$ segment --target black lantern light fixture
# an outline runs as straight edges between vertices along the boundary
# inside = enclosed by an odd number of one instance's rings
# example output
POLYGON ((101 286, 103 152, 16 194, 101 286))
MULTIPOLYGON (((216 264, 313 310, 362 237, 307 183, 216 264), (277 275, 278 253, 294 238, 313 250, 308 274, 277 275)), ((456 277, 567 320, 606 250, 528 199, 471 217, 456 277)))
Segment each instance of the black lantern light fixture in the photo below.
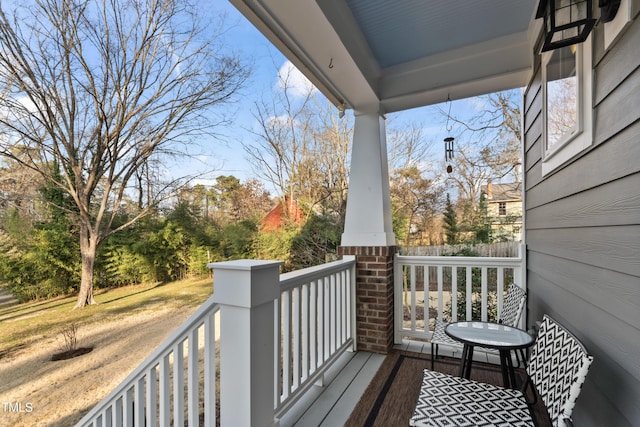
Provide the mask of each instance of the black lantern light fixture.
POLYGON ((544 43, 542 47, 541 51, 545 51, 552 50, 582 42, 586 40, 596 21, 593 17, 593 9, 592 0, 540 0, 536 15, 536 19, 543 18, 544 43))

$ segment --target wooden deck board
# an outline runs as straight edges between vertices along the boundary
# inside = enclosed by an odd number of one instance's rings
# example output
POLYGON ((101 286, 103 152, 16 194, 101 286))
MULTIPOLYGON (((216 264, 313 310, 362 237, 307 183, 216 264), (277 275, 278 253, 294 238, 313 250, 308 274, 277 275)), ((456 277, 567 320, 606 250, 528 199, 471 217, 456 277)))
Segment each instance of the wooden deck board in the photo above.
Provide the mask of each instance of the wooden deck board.
MULTIPOLYGON (((349 417, 385 358, 385 355, 374 354, 368 353, 369 356, 366 362, 351 381, 342 395, 319 426, 326 427, 331 427, 343 425, 349 417)), ((347 377, 347 371, 343 374, 347 377)))
POLYGON ((365 352, 345 353, 335 368, 326 373, 325 386, 313 386, 301 401, 297 402, 280 421, 280 427, 298 426, 298 427, 343 425, 349 416, 384 359, 384 355, 374 354, 365 352))

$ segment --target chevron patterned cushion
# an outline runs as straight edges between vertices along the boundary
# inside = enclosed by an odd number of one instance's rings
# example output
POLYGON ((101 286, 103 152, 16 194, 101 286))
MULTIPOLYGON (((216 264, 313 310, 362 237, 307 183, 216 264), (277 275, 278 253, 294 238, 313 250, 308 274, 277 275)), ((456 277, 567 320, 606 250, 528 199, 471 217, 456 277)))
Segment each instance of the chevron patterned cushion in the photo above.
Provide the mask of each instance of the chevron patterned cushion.
POLYGON ((570 419, 575 403, 590 366, 593 360, 593 356, 589 355, 578 339, 547 315, 545 315, 529 360, 527 372, 547 408, 553 425, 558 426, 564 425, 564 419, 570 419))
POLYGON ((410 426, 436 426, 440 427, 489 426, 534 426, 533 422, 523 395, 520 391, 508 389, 448 375, 424 369, 422 384, 414 412, 410 422, 410 426))

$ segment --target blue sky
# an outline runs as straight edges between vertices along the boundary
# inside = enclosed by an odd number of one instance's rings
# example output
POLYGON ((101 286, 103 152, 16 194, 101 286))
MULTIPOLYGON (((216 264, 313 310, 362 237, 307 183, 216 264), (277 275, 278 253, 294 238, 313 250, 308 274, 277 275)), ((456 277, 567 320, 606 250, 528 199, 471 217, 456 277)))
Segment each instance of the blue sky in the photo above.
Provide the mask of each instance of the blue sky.
MULTIPOLYGON (((226 47, 251 65, 251 77, 235 103, 224 107, 234 117, 230 126, 216 130, 223 135, 219 140, 213 139, 200 142, 198 161, 193 160, 176 167, 175 175, 186 174, 208 170, 213 171, 209 176, 212 180, 200 180, 204 183, 211 183, 218 175, 234 175, 243 181, 255 177, 241 144, 250 142, 257 137, 248 130, 254 128, 255 121, 251 113, 255 102, 269 95, 277 85, 278 70, 288 64, 286 58, 226 0, 213 1, 214 12, 227 13, 223 40, 226 47)), ((449 136, 446 127, 446 117, 439 113, 437 106, 430 106, 399 113, 390 114, 387 118, 389 126, 402 127, 404 123, 421 127, 426 138, 433 141, 434 155, 437 162, 442 156, 443 137, 449 136)), ((476 109, 473 100, 463 100, 440 105, 441 109, 448 110, 451 106, 451 116, 462 117, 476 109)))

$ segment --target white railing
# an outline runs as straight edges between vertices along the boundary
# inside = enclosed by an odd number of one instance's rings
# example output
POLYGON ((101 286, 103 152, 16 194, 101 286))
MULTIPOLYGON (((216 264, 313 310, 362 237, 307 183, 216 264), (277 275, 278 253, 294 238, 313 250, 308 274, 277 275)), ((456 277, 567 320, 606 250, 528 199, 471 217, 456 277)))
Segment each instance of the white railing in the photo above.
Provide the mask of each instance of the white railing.
POLYGON ((276 348, 278 365, 276 383, 276 408, 278 413, 284 412, 311 386, 322 379, 322 375, 343 352, 353 347, 354 328, 355 322, 353 305, 355 290, 355 259, 344 257, 346 259, 281 275, 280 289, 281 293, 280 302, 276 306, 280 325, 276 348))
MULTIPOLYGON (((436 318, 447 321, 470 320, 496 320, 502 309, 503 299, 508 286, 512 282, 526 289, 525 246, 521 245, 518 257, 508 258, 496 257, 420 256, 396 256, 394 269, 395 297, 394 323, 396 344, 404 338, 430 339, 436 318)), ((524 315, 519 326, 524 327, 524 315)))
MULTIPOLYGON (((274 331, 272 340, 273 374, 274 386, 270 392, 256 394, 272 402, 272 422, 285 412, 313 385, 322 381, 323 374, 341 354, 354 346, 355 259, 351 258, 281 275, 278 282, 278 263, 265 264, 275 272, 275 283, 267 276, 252 276, 244 289, 244 275, 228 276, 220 272, 221 297, 212 296, 174 333, 112 392, 87 414, 77 425, 94 427, 161 426, 214 426, 219 423, 217 410, 225 411, 224 405, 228 406, 229 419, 233 425, 249 425, 245 422, 236 423, 235 411, 250 411, 247 400, 221 398, 225 390, 224 378, 233 386, 227 389, 230 394, 237 393, 254 396, 253 383, 249 382, 250 391, 242 390, 242 378, 236 372, 250 372, 257 377, 262 376, 249 368, 271 369, 250 359, 264 360, 266 355, 253 351, 263 334, 260 328, 271 322, 274 331), (279 295, 274 298, 265 297, 267 305, 274 308, 260 311, 265 303, 252 305, 260 296, 260 292, 269 285, 269 279, 279 295), (246 288, 254 292, 245 306, 246 288), (221 364, 221 356, 226 353, 226 364, 221 364), (248 318, 257 319, 255 323, 241 321, 248 318), (229 300, 229 304, 218 304, 217 300, 229 300), (230 308, 226 315, 221 306, 230 308), (224 321, 224 329, 218 329, 224 321)), ((211 265, 216 269, 249 270, 263 265, 250 262, 244 264, 224 263, 211 265)), ((252 401, 251 405, 261 406, 252 401)))
MULTIPOLYGON (((77 425, 94 427, 161 426, 199 426, 201 412, 204 416, 204 426, 215 426, 216 422, 215 405, 203 405, 203 402, 215 402, 217 361, 216 354, 216 324, 219 307, 210 297, 196 312, 113 391, 86 415, 82 419, 77 425)), ((136 351, 135 347, 122 351, 136 351)))

